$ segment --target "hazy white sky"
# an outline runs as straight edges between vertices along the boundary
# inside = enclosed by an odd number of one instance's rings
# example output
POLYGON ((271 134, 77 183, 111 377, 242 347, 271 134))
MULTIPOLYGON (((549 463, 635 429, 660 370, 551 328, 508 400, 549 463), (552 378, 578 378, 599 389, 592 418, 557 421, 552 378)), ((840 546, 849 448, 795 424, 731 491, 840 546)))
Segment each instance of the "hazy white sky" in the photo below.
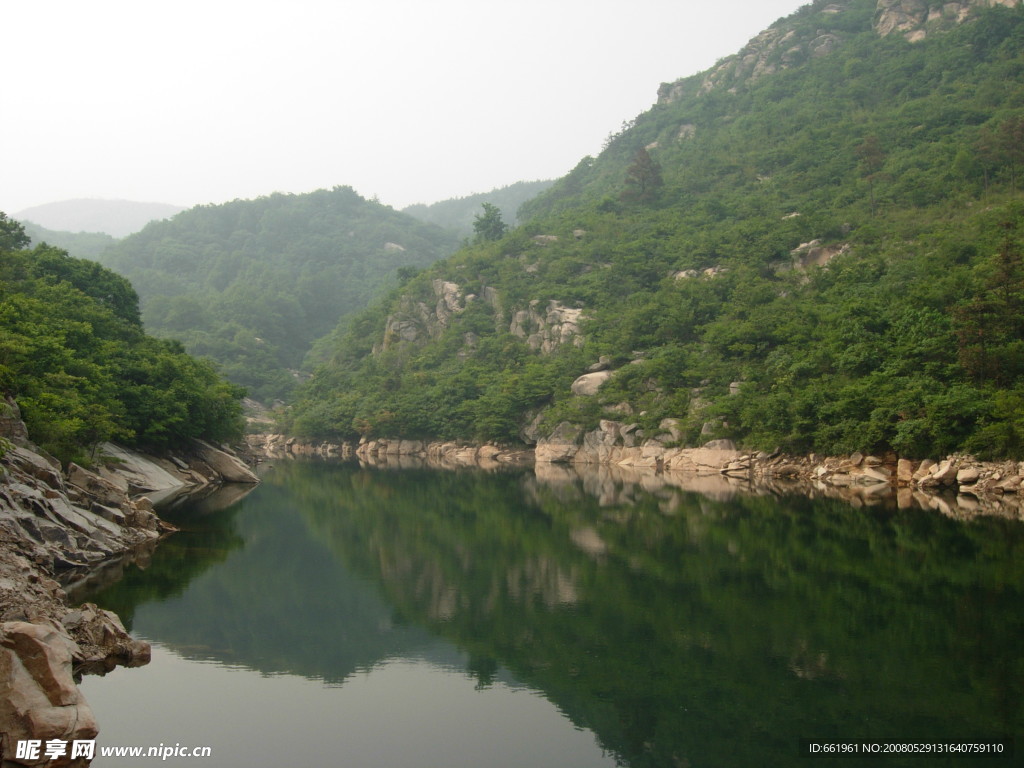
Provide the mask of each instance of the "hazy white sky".
POLYGON ((344 185, 397 208, 485 191, 519 181, 561 177, 585 155, 598 153, 605 137, 654 103, 658 85, 708 68, 779 18, 797 10, 801 0, 337 0, 12 0, 4 9, 4 41, 0 49, 2 89, 0 210, 10 213, 38 204, 84 196, 190 205, 344 185))

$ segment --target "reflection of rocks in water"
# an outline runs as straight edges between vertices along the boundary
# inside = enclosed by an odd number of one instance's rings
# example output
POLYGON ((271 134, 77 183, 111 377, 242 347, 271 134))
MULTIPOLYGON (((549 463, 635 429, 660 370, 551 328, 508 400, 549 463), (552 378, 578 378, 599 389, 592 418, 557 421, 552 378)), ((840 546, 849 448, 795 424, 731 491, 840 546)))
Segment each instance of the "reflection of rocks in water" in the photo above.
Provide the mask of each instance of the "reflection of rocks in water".
POLYGON ((572 465, 562 464, 538 463, 534 468, 533 476, 539 484, 553 490, 563 489, 570 490, 572 495, 577 481, 579 478, 579 474, 572 465))
POLYGON ((386 455, 368 457, 359 459, 359 466, 363 468, 367 467, 381 469, 409 470, 429 468, 430 465, 426 459, 420 456, 400 455, 386 455))
MULTIPOLYGON (((793 456, 764 452, 742 453, 726 440, 712 441, 699 448, 668 448, 659 436, 640 445, 618 444, 634 437, 631 426, 603 420, 599 429, 584 435, 580 427, 564 423, 534 451, 509 449, 491 444, 473 445, 380 438, 353 444, 310 444, 280 435, 250 436, 250 448, 264 457, 289 457, 358 458, 362 466, 390 469, 458 469, 470 467, 492 471, 511 466, 520 467, 532 464, 538 483, 557 495, 577 493, 576 485, 604 506, 632 505, 640 493, 662 496, 665 514, 675 513, 677 492, 696 493, 724 502, 740 495, 804 495, 814 498, 837 498, 857 507, 883 505, 904 508, 917 506, 961 519, 987 514, 1024 520, 1024 462, 979 462, 968 456, 950 456, 941 461, 915 461, 890 455, 877 457, 858 454, 831 457, 793 456), (960 492, 956 500, 943 497, 945 492, 960 492), (915 494, 900 492, 913 487, 915 494)), ((662 426, 673 439, 678 439, 668 419, 662 426)))
POLYGON ((528 452, 502 449, 492 445, 463 445, 455 443, 425 443, 420 441, 376 440, 360 446, 355 452, 362 466, 391 469, 419 469, 423 468, 448 469, 472 468, 488 471, 494 471, 513 466, 523 466, 530 457, 528 452))
POLYGON ((248 484, 232 483, 227 485, 206 486, 193 493, 178 497, 173 503, 161 508, 161 512, 165 514, 178 508, 186 506, 195 513, 206 515, 225 510, 241 500, 255 489, 256 485, 248 484))
POLYGON ((1017 494, 994 495, 947 491, 930 491, 920 488, 894 486, 888 483, 838 485, 828 482, 780 477, 758 477, 753 480, 740 479, 723 474, 713 475, 671 471, 656 472, 648 469, 622 466, 538 463, 534 468, 533 497, 540 488, 565 502, 583 495, 596 499, 601 507, 633 506, 643 499, 660 498, 659 507, 665 515, 677 514, 683 506, 682 500, 685 494, 696 494, 717 501, 727 501, 740 496, 783 496, 801 495, 813 498, 841 500, 856 508, 880 506, 893 508, 933 510, 955 519, 968 519, 984 514, 1016 519, 1024 518, 1024 500, 1017 494))
POLYGON ((570 532, 570 537, 573 543, 583 551, 590 555, 597 557, 604 555, 608 549, 607 545, 600 537, 596 529, 589 527, 575 529, 570 532))
POLYGON ((473 468, 493 470, 508 466, 523 466, 532 463, 533 455, 531 450, 510 449, 491 444, 466 444, 451 442, 432 442, 417 440, 380 438, 362 441, 357 445, 345 443, 310 443, 280 435, 251 435, 246 438, 250 448, 256 455, 268 458, 316 457, 338 459, 358 458, 361 465, 377 468, 411 469, 432 468, 444 469, 473 468))
POLYGON ((506 583, 509 596, 519 603, 527 603, 534 596, 539 597, 544 604, 550 608, 575 604, 579 599, 578 578, 574 568, 566 569, 554 559, 539 557, 515 565, 506 572, 506 583))
POLYGON ((125 570, 131 565, 143 570, 148 567, 159 541, 154 539, 143 543, 118 557, 107 560, 89 569, 75 569, 61 574, 61 583, 68 596, 69 603, 74 604, 85 600, 86 596, 94 594, 118 582, 123 578, 125 570))
POLYGON ((751 492, 749 485, 721 475, 702 475, 680 472, 666 472, 658 473, 623 466, 548 464, 537 464, 534 473, 536 486, 566 501, 584 495, 597 499, 600 506, 610 508, 636 505, 640 500, 653 496, 660 499, 659 505, 665 514, 674 514, 680 507, 681 494, 695 493, 719 501, 725 501, 751 492))
MULTIPOLYGON (((411 584, 412 596, 430 621, 448 622, 465 612, 491 614, 503 603, 498 595, 504 594, 515 603, 526 604, 537 598, 549 608, 572 605, 579 601, 578 575, 573 566, 566 566, 549 557, 534 556, 515 563, 502 572, 493 573, 483 601, 479 593, 470 594, 465 589, 465 583, 480 566, 469 553, 462 553, 459 572, 447 572, 439 562, 426 562, 414 557, 381 557, 379 563, 381 577, 395 588, 408 590, 411 584)), ((590 537, 584 534, 585 546, 603 548, 595 530, 590 537)))

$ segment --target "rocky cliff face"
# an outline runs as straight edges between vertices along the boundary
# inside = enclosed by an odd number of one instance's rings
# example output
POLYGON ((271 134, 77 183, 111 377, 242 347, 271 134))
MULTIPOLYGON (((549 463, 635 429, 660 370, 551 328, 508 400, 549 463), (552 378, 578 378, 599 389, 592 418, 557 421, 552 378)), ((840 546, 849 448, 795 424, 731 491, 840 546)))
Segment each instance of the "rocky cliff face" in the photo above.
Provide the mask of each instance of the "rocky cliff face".
MULTIPOLYGON (((403 296, 395 313, 388 317, 382 342, 374 347, 375 354, 392 347, 398 343, 424 341, 437 338, 451 326, 454 318, 465 311, 467 306, 474 301, 483 301, 492 309, 497 326, 507 326, 508 332, 525 340, 530 348, 543 354, 549 354, 563 344, 583 345, 583 338, 580 333, 580 323, 584 316, 584 309, 566 306, 555 300, 544 302, 538 299, 532 300, 524 309, 514 309, 506 316, 501 296, 494 288, 484 288, 481 296, 472 293, 466 294, 458 284, 450 281, 435 279, 431 284, 434 301, 417 300, 408 295, 403 296)), ((466 347, 472 347, 475 340, 470 333, 465 340, 466 347)))
MULTIPOLYGON (((720 88, 731 89, 744 82, 750 82, 803 62, 809 59, 828 55, 842 43, 841 35, 816 29, 813 34, 801 34, 789 25, 780 23, 761 32, 737 53, 721 60, 717 65, 700 76, 684 78, 671 83, 662 84, 658 92, 658 104, 672 103, 690 92, 702 95, 720 88)), ((851 0, 830 3, 822 8, 819 13, 829 16, 844 13, 851 0)))
POLYGON ((584 315, 583 309, 566 307, 560 302, 552 300, 543 308, 541 300, 532 300, 526 309, 520 310, 513 314, 509 328, 511 334, 525 339, 530 348, 543 354, 549 354, 565 343, 582 346, 584 339, 580 332, 580 323, 584 315))
POLYGON ((899 32, 912 42, 925 39, 929 33, 937 32, 963 22, 967 19, 974 8, 998 6, 1011 7, 1020 4, 1021 0, 947 0, 943 2, 929 2, 929 0, 878 0, 874 26, 877 33, 883 36, 899 32))
POLYGON ((462 290, 456 283, 435 278, 430 284, 436 301, 432 303, 416 300, 410 295, 403 296, 396 312, 388 317, 382 343, 373 349, 375 353, 388 349, 398 343, 436 338, 450 326, 453 317, 464 312, 467 303, 477 299, 475 295, 464 296, 462 290))

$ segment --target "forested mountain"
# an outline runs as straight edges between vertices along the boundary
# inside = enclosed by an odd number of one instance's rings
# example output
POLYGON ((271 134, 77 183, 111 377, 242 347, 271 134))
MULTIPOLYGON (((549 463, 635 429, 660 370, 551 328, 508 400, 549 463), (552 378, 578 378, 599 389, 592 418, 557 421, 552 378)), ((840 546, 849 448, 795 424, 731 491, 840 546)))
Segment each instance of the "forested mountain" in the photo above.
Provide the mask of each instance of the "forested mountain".
POLYGON ((806 452, 887 451, 919 457, 959 450, 1020 457, 1024 451, 1024 179, 1024 7, 1011 1, 819 0, 782 20, 710 71, 660 87, 658 104, 624 125, 597 158, 585 157, 571 173, 521 210, 527 222, 492 241, 477 243, 424 271, 355 319, 333 356, 303 391, 290 427, 308 436, 338 438, 370 436, 529 440, 565 421, 592 429, 603 418, 629 423, 643 435, 692 445, 721 436, 748 447, 806 452))
POLYGON ((109 439, 150 449, 175 446, 192 438, 235 439, 241 436, 241 390, 221 379, 210 364, 187 356, 179 344, 145 335, 140 322, 137 296, 128 281, 94 262, 71 258, 65 252, 45 244, 32 247, 23 227, 0 212, 0 384, 4 395, 16 398, 32 440, 62 460, 88 461, 89 448, 109 439))
POLYGON ((185 209, 179 206, 162 203, 152 203, 122 200, 88 199, 75 199, 39 205, 15 213, 14 217, 26 223, 32 223, 50 230, 72 233, 102 233, 117 238, 124 237, 140 230, 151 221, 168 218, 185 209))
POLYGON ((264 400, 287 397, 313 341, 333 331, 340 318, 362 308, 395 280, 397 272, 407 275, 454 251, 458 237, 362 197, 347 186, 300 195, 276 194, 263 198, 193 208, 167 221, 155 222, 103 253, 98 260, 131 280, 140 295, 144 322, 150 333, 180 339, 190 353, 213 358, 231 380, 246 387, 252 396, 264 400))
POLYGON ((513 225, 517 223, 519 207, 550 187, 554 181, 524 181, 485 193, 469 195, 464 197, 441 201, 430 205, 422 204, 411 205, 401 210, 420 220, 438 225, 443 228, 454 231, 463 237, 472 237, 474 233, 474 222, 481 213, 482 204, 487 203, 494 206, 500 211, 502 219, 506 224, 513 225))

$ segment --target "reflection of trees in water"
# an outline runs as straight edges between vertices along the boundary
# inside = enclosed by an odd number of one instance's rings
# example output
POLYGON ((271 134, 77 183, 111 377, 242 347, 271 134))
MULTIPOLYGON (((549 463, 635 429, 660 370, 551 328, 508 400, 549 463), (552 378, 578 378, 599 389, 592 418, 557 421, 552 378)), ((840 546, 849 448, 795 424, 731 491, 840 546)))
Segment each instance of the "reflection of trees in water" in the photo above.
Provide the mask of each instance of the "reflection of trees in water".
POLYGON ((992 519, 964 525, 925 511, 857 510, 837 501, 745 496, 711 498, 666 487, 618 486, 605 475, 544 483, 529 474, 487 475, 469 472, 380 472, 342 468, 319 476, 300 465, 289 465, 287 481, 305 495, 302 508, 311 528, 356 569, 379 581, 402 616, 427 625, 482 658, 494 658, 537 686, 633 765, 670 765, 677 756, 723 765, 744 763, 788 764, 799 738, 848 735, 849 722, 869 723, 871 733, 935 738, 964 730, 992 735, 1021 729, 1018 643, 1022 625, 1019 603, 1024 577, 1021 525, 992 519), (337 479, 353 491, 338 492, 337 479))
POLYGON ((161 603, 182 595, 192 581, 226 559, 230 553, 241 548, 244 542, 235 529, 235 517, 238 507, 224 512, 214 498, 203 498, 191 506, 180 506, 169 515, 162 511, 163 516, 180 528, 179 532, 161 539, 155 548, 138 557, 134 553, 81 585, 74 594, 74 600, 92 601, 116 613, 130 631, 134 629, 136 608, 149 603, 161 603))
POLYGON ((437 649, 427 629, 452 641, 469 655, 468 669, 486 686, 501 666, 543 691, 580 726, 594 729, 603 745, 631 766, 697 765, 790 765, 800 738, 993 736, 1021 731, 1021 587, 1024 583, 1023 526, 993 519, 963 525, 929 512, 852 508, 837 501, 743 496, 708 497, 674 488, 627 483, 610 475, 541 477, 528 472, 499 473, 367 470, 351 466, 280 462, 243 504, 171 538, 159 548, 150 567, 179 576, 176 589, 143 588, 141 599, 166 602, 137 607, 137 624, 147 636, 205 655, 271 672, 285 671, 335 681, 387 658, 437 649), (182 551, 160 560, 180 536, 182 551), (850 734, 850 723, 863 723, 866 733, 850 734))
POLYGON ((196 507, 184 509, 173 521, 184 528, 156 551, 152 565, 175 575, 176 589, 157 593, 149 587, 150 572, 137 573, 114 589, 95 598, 105 605, 119 599, 136 617, 136 630, 149 639, 159 641, 187 657, 246 666, 267 674, 289 673, 339 684, 357 670, 368 669, 386 659, 433 649, 433 640, 425 630, 396 622, 391 608, 381 599, 375 586, 347 569, 321 544, 311 538, 290 489, 267 481, 240 504, 225 512, 209 514, 196 507), (192 570, 177 569, 181 558, 192 563, 192 570))
MULTIPOLYGON (((178 593, 197 575, 224 558, 216 553, 221 550, 221 556, 241 545, 241 540, 230 531, 230 516, 222 519, 211 519, 212 527, 200 524, 199 529, 210 529, 207 543, 216 542, 215 546, 201 546, 195 556, 180 556, 184 542, 180 537, 175 543, 178 547, 163 547, 170 537, 166 535, 158 539, 146 540, 118 558, 105 561, 86 571, 79 569, 67 573, 61 578, 71 604, 89 601, 100 595, 102 600, 121 603, 124 613, 118 612, 130 630, 135 603, 154 599, 164 599, 178 593), (138 571, 151 571, 154 554, 159 547, 161 551, 157 570, 140 578, 138 571)), ((231 484, 220 486, 211 486, 199 492, 178 497, 169 505, 160 508, 160 515, 166 520, 175 520, 187 528, 192 527, 190 522, 228 509, 246 497, 256 487, 248 484, 231 484)))

